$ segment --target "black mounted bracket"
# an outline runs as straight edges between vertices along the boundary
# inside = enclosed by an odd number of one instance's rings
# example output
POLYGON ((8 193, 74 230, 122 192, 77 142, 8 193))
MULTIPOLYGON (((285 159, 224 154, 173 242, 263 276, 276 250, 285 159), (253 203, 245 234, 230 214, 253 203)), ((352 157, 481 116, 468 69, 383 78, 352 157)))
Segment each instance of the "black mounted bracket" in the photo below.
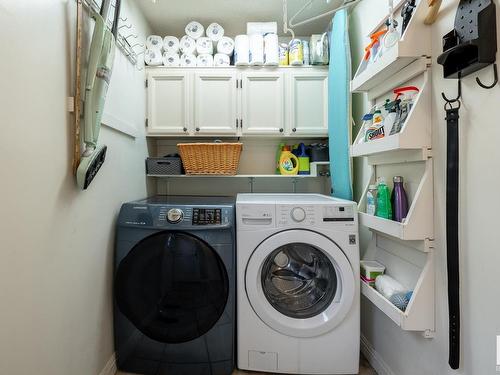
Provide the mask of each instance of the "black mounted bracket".
POLYGON ((451 78, 460 79, 484 68, 496 62, 497 43, 496 20, 496 6, 492 0, 460 0, 455 20, 454 29, 443 37, 443 54, 440 55, 437 60, 439 64, 443 65, 444 73, 444 78, 451 78))

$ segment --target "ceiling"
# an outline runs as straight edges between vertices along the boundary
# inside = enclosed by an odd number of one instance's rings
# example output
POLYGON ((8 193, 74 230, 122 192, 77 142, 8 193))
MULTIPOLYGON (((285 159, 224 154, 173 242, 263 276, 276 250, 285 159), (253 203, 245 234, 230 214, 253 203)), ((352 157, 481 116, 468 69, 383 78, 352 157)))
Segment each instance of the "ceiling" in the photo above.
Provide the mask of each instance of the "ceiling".
MULTIPOLYGON (((234 37, 239 34, 246 34, 246 21, 278 21, 278 32, 283 36, 283 0, 156 0, 156 4, 151 0, 134 0, 142 11, 155 33, 163 36, 168 35, 183 36, 185 25, 192 20, 197 20, 206 27, 213 22, 217 22, 224 27, 226 35, 234 37)), ((299 17, 294 22, 298 22, 308 17, 317 15, 328 10, 333 9, 340 4, 342 0, 333 0, 328 4, 323 0, 315 0, 311 6, 299 17)), ((297 36, 307 36, 325 31, 329 21, 329 16, 312 23, 294 29, 297 36)), ((306 0, 288 0, 288 13, 290 17, 305 4, 306 0)))

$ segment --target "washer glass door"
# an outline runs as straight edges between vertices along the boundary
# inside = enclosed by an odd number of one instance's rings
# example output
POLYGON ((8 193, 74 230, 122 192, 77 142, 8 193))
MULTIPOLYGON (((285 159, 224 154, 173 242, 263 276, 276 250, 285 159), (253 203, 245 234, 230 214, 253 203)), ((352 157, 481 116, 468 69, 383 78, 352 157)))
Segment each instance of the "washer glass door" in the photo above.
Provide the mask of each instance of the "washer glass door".
POLYGON ((137 244, 120 263, 115 276, 115 298, 119 309, 137 329, 154 340, 166 343, 178 343, 190 341, 203 335, 215 325, 223 313, 228 299, 229 283, 226 269, 220 257, 211 246, 197 237, 184 232, 166 231, 149 236, 137 244))
POLYGON ((324 252, 309 244, 301 243, 291 243, 279 247, 268 256, 263 265, 261 273, 263 292, 270 304, 281 313, 291 318, 306 319, 317 315, 325 311, 332 302, 337 290, 337 277, 334 265, 324 252))
POLYGON ((351 309, 357 291, 354 276, 354 272, 347 257, 335 242, 321 234, 307 230, 297 229, 280 232, 269 237, 260 244, 251 255, 246 268, 245 281, 246 293, 251 306, 260 319, 271 328, 288 336, 303 337, 314 337, 330 331, 342 322, 351 309))

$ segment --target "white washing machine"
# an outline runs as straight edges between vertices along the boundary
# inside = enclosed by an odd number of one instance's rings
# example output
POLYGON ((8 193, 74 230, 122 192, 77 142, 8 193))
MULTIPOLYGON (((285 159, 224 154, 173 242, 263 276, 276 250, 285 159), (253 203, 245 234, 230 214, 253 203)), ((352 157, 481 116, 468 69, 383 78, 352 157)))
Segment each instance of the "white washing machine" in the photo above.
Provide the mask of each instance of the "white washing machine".
POLYGON ((360 319, 359 256, 357 209, 355 203, 315 194, 240 194, 237 198, 237 301, 238 369, 280 373, 307 374, 358 374, 359 366, 360 319))

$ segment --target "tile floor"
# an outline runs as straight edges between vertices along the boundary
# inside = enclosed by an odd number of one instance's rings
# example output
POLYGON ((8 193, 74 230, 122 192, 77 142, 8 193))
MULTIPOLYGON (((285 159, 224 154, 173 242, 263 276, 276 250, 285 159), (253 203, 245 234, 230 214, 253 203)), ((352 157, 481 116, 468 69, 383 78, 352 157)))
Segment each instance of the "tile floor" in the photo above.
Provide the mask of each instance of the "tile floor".
MULTIPOLYGON (((366 359, 362 356, 361 355, 360 370, 359 375, 377 375, 377 374, 374 369, 370 366, 366 359)), ((259 373, 243 371, 235 370, 232 375, 271 375, 269 374, 259 373)), ((119 372, 115 375, 134 375, 134 374, 119 372)))

